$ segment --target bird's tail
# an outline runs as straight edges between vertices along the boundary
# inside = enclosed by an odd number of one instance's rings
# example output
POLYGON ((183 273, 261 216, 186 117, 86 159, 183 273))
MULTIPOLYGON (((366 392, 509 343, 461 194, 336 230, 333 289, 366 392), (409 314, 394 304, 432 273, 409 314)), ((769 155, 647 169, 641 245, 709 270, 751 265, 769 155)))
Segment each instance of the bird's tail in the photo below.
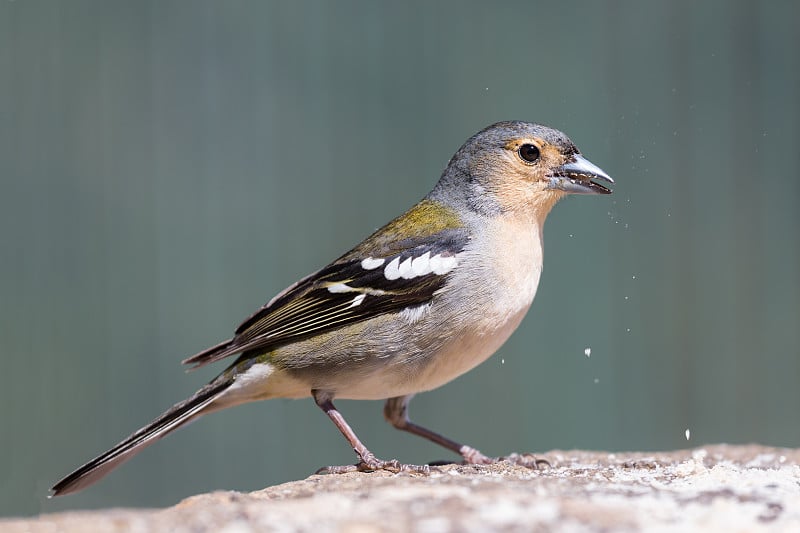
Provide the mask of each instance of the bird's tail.
POLYGON ((51 490, 51 496, 59 496, 79 491, 95 483, 125 461, 131 458, 140 451, 169 433, 205 413, 212 403, 222 395, 232 382, 224 379, 217 379, 201 389, 191 397, 175 405, 149 424, 135 432, 114 447, 85 464, 56 483, 51 490))

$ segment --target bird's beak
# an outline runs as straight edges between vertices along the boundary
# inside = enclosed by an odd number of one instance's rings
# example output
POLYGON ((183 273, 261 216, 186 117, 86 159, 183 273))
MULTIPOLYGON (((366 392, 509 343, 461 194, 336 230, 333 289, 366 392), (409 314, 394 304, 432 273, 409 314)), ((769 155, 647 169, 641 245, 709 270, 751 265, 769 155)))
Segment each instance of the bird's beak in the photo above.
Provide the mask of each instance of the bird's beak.
POLYGON ((592 180, 601 180, 613 184, 614 180, 601 169, 579 154, 575 154, 569 161, 557 168, 548 176, 549 182, 546 188, 560 190, 568 193, 581 194, 611 194, 612 190, 592 180))

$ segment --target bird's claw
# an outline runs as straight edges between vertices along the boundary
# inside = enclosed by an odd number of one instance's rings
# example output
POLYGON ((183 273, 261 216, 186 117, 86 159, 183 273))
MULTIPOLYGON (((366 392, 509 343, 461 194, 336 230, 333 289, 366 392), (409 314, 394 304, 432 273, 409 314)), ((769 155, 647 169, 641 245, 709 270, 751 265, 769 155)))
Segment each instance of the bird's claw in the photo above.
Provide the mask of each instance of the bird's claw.
POLYGON ((539 470, 545 468, 552 468, 551 464, 546 459, 539 459, 532 454, 521 454, 513 453, 508 456, 499 458, 500 461, 511 463, 511 464, 521 466, 535 470, 539 470))
POLYGON ((430 474, 430 469, 429 465, 419 465, 405 464, 401 463, 397 460, 382 460, 377 458, 373 455, 369 455, 361 458, 359 462, 353 465, 331 466, 324 467, 317 470, 316 474, 340 474, 352 472, 366 472, 385 471, 393 473, 398 473, 402 472, 407 473, 430 474))
POLYGON ((337 474, 341 474, 358 471, 358 465, 338 465, 336 466, 327 466, 319 468, 315 473, 316 475, 337 474))
POLYGON ((544 459, 538 459, 532 454, 521 454, 513 453, 507 456, 494 458, 485 455, 476 449, 465 445, 460 448, 460 453, 464 459, 464 464, 483 465, 495 464, 500 462, 504 462, 525 467, 531 469, 538 470, 543 467, 551 467, 550 463, 544 459))

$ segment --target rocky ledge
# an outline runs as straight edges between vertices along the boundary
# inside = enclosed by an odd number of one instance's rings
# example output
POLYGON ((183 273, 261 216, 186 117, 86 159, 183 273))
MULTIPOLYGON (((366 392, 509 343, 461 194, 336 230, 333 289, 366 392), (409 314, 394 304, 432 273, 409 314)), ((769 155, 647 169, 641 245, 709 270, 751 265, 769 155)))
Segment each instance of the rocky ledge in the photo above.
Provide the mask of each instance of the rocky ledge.
POLYGON ((337 475, 319 475, 249 493, 217 492, 193 496, 167 509, 126 509, 48 514, 29 519, 0 520, 0 531, 51 532, 171 531, 184 532, 312 531, 316 532, 541 530, 550 531, 800 531, 800 450, 749 446, 716 445, 691 450, 657 453, 613 453, 578 451, 553 451, 542 455, 551 465, 536 471, 505 463, 488 466, 449 465, 431 468, 431 474, 352 473, 337 475))

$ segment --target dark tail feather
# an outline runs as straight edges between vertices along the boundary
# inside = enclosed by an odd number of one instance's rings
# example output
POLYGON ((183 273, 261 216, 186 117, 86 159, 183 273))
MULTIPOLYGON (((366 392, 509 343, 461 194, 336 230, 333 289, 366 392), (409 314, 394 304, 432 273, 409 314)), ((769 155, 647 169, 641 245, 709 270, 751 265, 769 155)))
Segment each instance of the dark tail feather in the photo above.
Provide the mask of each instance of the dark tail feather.
POLYGON ((183 364, 190 364, 195 365, 188 370, 193 370, 222 359, 241 351, 241 347, 235 346, 234 339, 230 339, 212 347, 206 349, 180 362, 183 364))
POLYGON ((175 405, 148 425, 140 429, 118 444, 111 449, 85 464, 55 484, 52 488, 52 496, 59 496, 79 491, 98 481, 115 468, 149 445, 176 429, 189 422, 199 415, 230 386, 231 382, 220 382, 207 385, 190 398, 175 405))

